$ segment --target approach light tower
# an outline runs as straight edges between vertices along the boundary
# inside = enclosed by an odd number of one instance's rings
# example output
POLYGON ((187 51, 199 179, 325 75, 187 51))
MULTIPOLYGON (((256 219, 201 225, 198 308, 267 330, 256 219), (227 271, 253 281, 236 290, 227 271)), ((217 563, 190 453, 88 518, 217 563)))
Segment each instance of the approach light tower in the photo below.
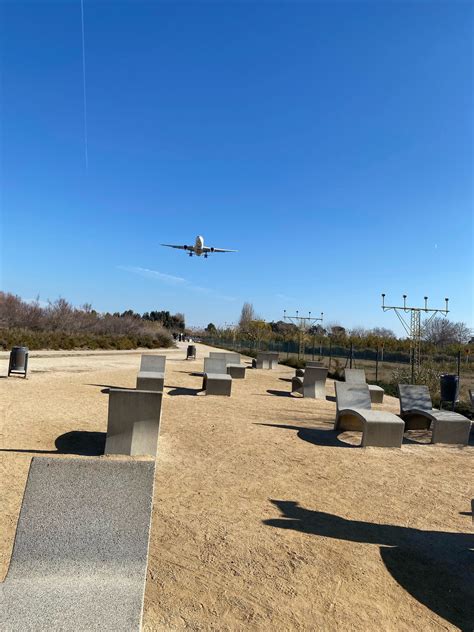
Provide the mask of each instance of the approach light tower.
POLYGON ((298 327, 299 333, 299 346, 298 357, 304 357, 305 343, 305 335, 310 326, 317 322, 323 322, 323 312, 321 312, 321 317, 319 318, 312 317, 310 311, 307 317, 299 316, 299 311, 297 310, 295 316, 286 316, 286 310, 284 310, 284 321, 290 322, 294 324, 298 327))
POLYGON ((415 366, 419 368, 421 359, 422 317, 422 312, 431 315, 425 319, 425 324, 429 323, 438 313, 445 316, 449 313, 448 304, 449 299, 445 297, 445 308, 428 308, 427 302, 429 297, 424 296, 424 307, 410 307, 406 305, 407 295, 403 294, 403 306, 389 306, 385 305, 385 294, 382 294, 382 308, 384 312, 391 310, 395 311, 397 316, 408 335, 411 343, 412 359, 412 382, 414 377, 415 366), (402 314, 410 314, 409 319, 402 314))

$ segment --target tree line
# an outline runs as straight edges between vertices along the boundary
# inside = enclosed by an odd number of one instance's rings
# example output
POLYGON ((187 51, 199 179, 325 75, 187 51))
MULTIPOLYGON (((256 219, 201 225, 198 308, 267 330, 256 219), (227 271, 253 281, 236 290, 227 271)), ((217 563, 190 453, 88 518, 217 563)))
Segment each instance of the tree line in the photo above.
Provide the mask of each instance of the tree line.
POLYGON ((38 300, 26 301, 15 294, 0 292, 0 345, 7 349, 16 344, 40 348, 44 345, 53 348, 73 348, 77 346, 97 348, 133 348, 137 346, 154 347, 173 345, 171 332, 180 332, 185 330, 185 319, 183 314, 172 314, 168 311, 153 311, 142 314, 129 310, 120 313, 98 312, 88 303, 77 308, 62 297, 44 304, 38 300))
MULTIPOLYGON (((409 348, 411 342, 406 338, 400 338, 390 329, 383 327, 366 328, 361 326, 347 328, 338 323, 329 323, 323 326, 318 324, 306 329, 305 336, 307 341, 316 340, 325 343, 331 342, 341 345, 354 344, 361 347, 374 348, 382 346, 388 349, 400 349, 409 348)), ((212 322, 206 327, 205 332, 210 335, 219 335, 232 338, 236 336, 255 342, 265 341, 282 342, 298 339, 300 332, 297 326, 293 323, 282 320, 267 322, 258 315, 251 303, 247 302, 243 304, 236 328, 218 329, 212 322)), ((455 322, 443 317, 436 317, 422 325, 422 339, 426 346, 436 348, 456 348, 470 344, 474 344, 473 332, 465 322, 455 322)))

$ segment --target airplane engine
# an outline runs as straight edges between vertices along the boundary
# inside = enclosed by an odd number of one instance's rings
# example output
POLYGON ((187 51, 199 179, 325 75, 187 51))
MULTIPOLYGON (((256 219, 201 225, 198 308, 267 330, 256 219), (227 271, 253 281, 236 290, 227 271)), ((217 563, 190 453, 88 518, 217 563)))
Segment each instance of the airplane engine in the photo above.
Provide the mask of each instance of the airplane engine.
POLYGON ((214 247, 211 247, 210 250, 212 252, 214 252, 215 248, 214 250, 214 247))

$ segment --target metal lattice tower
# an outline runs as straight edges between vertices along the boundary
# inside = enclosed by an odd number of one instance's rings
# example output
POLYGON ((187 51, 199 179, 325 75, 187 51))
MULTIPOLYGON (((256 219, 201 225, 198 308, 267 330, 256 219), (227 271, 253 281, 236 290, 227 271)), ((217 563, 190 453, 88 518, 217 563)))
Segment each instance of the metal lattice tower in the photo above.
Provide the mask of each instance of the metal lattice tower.
POLYGON ((299 346, 298 357, 304 356, 305 346, 305 336, 307 331, 311 325, 317 322, 323 322, 323 312, 321 312, 321 317, 319 318, 312 317, 310 311, 307 317, 300 317, 297 309, 295 316, 286 316, 286 310, 284 310, 284 321, 290 322, 294 324, 298 327, 299 333, 299 346))
POLYGON ((382 306, 383 312, 393 310, 407 333, 410 340, 412 356, 412 379, 414 376, 415 367, 419 368, 421 361, 422 316, 422 313, 431 315, 425 320, 425 324, 430 322, 438 313, 446 316, 449 312, 448 305, 449 298, 445 298, 445 308, 428 308, 427 302, 429 297, 424 296, 424 307, 410 307, 406 305, 407 295, 403 295, 403 306, 389 306, 385 305, 385 294, 382 294, 382 306), (410 313, 410 320, 402 315, 410 313))

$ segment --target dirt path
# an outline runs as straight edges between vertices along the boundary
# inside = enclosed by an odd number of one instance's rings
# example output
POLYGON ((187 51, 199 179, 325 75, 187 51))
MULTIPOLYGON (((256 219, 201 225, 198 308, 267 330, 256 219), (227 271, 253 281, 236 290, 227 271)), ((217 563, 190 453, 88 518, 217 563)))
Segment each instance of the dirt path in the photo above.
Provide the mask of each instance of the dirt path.
MULTIPOLYGON (((331 430, 335 412, 335 402, 289 398, 291 370, 281 365, 277 371, 248 371, 246 380, 234 380, 232 398, 197 396, 202 380, 189 373, 201 370, 205 347, 198 345, 198 361, 185 362, 183 349, 170 351, 167 366, 144 619, 144 630, 430 630, 472 628, 473 583, 468 582, 469 547, 473 548, 471 506, 474 465, 472 448, 426 445, 427 434, 406 441, 401 450, 354 447, 361 437, 355 433, 336 436, 331 430)), ((29 462, 34 453, 94 451, 103 437, 106 428, 108 386, 134 386, 140 353, 105 352, 91 355, 85 353, 32 357, 30 379, 0 379, 1 463, 3 507, 0 550, 3 575, 7 568, 29 462)), ((397 400, 388 397, 382 409, 397 412, 397 400)), ((333 382, 328 381, 327 396, 334 396, 333 382)))

